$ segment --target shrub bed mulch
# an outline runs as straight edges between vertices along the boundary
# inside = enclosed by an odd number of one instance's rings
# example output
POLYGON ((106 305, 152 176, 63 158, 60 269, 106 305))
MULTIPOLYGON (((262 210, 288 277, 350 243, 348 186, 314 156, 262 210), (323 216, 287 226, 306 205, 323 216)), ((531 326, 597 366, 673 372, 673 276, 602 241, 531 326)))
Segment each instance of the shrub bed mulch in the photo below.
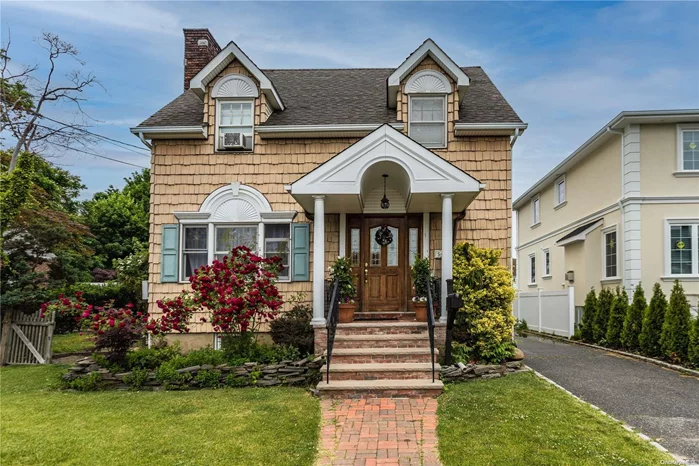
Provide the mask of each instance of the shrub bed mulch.
MULTIPOLYGON (((261 387, 282 386, 310 386, 317 383, 321 378, 320 369, 325 362, 323 357, 314 358, 310 357, 297 361, 282 361, 276 364, 264 364, 249 362, 239 366, 231 366, 227 364, 213 365, 197 365, 179 369, 175 372, 183 375, 181 383, 168 383, 167 389, 192 389, 228 386, 236 387, 255 386, 261 387)), ((159 390, 165 388, 156 378, 155 370, 142 374, 143 379, 135 386, 132 381, 140 375, 135 372, 113 372, 101 367, 92 359, 88 357, 77 361, 62 378, 64 382, 69 383, 81 379, 99 379, 96 384, 102 389, 122 389, 137 388, 147 390, 159 390)))

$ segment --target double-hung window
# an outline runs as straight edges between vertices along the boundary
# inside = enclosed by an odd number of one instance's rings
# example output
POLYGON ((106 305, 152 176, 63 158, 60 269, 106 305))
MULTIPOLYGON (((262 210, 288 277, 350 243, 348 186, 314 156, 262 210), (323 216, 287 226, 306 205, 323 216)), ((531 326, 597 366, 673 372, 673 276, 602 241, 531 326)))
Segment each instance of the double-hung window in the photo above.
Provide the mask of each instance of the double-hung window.
POLYGON ((680 277, 687 276, 695 277, 699 275, 699 219, 691 219, 689 220, 668 220, 666 226, 666 276, 680 277))
POLYGON ((532 227, 539 225, 540 221, 540 196, 538 195, 533 198, 531 203, 532 209, 532 227))
POLYGON ((529 273, 530 271, 530 277, 529 284, 535 284, 536 282, 536 255, 532 253, 529 257, 530 268, 529 273))
POLYGON ((218 107, 217 146, 218 150, 228 150, 230 149, 224 146, 225 138, 225 133, 241 133, 243 136, 243 148, 231 148, 230 150, 237 150, 251 151, 253 147, 253 101, 227 100, 218 100, 217 102, 218 107))
POLYGON ((551 264, 550 249, 544 249, 543 252, 544 255, 543 274, 542 278, 547 278, 551 276, 551 264))
POLYGON ((603 257, 604 261, 603 263, 604 279, 614 279, 618 278, 618 234, 616 226, 614 226, 609 229, 603 230, 602 234, 603 238, 603 257))
POLYGON ((694 172, 699 174, 699 125, 678 125, 678 172, 694 172))
POLYGON ((555 184, 555 190, 556 206, 554 207, 559 207, 563 205, 566 201, 566 182, 565 175, 564 175, 558 179, 555 184))
POLYGON ((181 274, 181 279, 185 280, 194 273, 195 270, 208 263, 208 225, 187 225, 182 228, 183 243, 182 246, 182 258, 181 263, 182 267, 181 274))
POLYGON ((290 279, 290 224, 266 224, 264 227, 264 235, 265 239, 264 252, 266 258, 276 257, 280 257, 283 270, 278 273, 279 279, 290 279))
POLYGON ((431 96, 419 97, 415 96, 410 98, 410 103, 411 109, 409 123, 409 136, 426 147, 433 148, 441 148, 446 147, 446 96, 431 96))

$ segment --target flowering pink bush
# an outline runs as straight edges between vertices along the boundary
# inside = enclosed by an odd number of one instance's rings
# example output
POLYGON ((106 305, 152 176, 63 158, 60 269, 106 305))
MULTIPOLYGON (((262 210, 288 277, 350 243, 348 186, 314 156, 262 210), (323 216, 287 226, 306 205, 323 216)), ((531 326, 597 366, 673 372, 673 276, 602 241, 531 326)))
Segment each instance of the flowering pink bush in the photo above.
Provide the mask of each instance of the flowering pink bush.
POLYGON ((158 321, 151 321, 148 325, 148 330, 155 333, 171 331, 189 332, 188 325, 194 313, 203 311, 209 314, 209 320, 216 332, 244 334, 251 331, 255 332, 263 322, 273 320, 283 303, 282 297, 275 285, 278 271, 282 270, 281 259, 277 257, 267 258, 260 257, 244 246, 238 246, 232 250, 231 255, 199 268, 190 278, 191 290, 184 290, 177 298, 158 301, 158 306, 164 313, 158 321))

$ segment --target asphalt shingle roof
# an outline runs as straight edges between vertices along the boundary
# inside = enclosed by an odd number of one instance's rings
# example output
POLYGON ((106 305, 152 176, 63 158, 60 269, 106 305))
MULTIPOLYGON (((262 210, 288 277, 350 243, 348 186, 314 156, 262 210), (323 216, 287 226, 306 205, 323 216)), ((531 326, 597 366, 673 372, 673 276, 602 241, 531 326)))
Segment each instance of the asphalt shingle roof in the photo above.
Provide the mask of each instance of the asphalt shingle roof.
MULTIPOLYGON (((373 69, 318 69, 262 70, 274 84, 285 105, 285 110, 273 113, 263 126, 341 124, 379 124, 396 122, 396 111, 387 107, 387 79, 394 70, 390 68, 373 69)), ((521 123, 521 120, 481 67, 463 67, 470 80, 470 84, 460 106, 459 123, 521 123)), ((192 90, 187 90, 138 126, 190 126, 201 125, 203 120, 203 103, 192 90)))

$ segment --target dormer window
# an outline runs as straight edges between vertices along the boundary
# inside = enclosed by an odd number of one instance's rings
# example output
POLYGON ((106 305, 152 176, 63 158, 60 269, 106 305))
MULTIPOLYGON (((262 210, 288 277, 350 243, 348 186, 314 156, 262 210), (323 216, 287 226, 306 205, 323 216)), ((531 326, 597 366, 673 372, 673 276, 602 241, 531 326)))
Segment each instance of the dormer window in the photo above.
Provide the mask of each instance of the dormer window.
POLYGON ((216 100, 216 148, 220 151, 252 151, 254 135, 254 116, 255 100, 259 95, 257 84, 249 77, 238 74, 231 74, 220 78, 213 87, 211 93, 211 97, 216 100))
POLYGON ((409 97, 408 133, 411 138, 429 148, 445 148, 447 141, 447 95, 452 91, 450 81, 442 74, 433 70, 425 70, 414 74, 406 81, 405 92, 409 97))

